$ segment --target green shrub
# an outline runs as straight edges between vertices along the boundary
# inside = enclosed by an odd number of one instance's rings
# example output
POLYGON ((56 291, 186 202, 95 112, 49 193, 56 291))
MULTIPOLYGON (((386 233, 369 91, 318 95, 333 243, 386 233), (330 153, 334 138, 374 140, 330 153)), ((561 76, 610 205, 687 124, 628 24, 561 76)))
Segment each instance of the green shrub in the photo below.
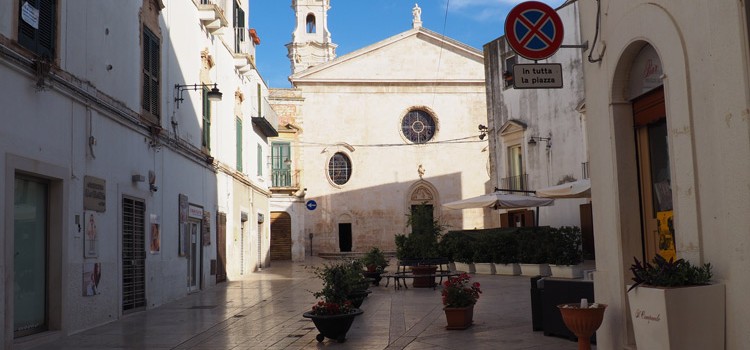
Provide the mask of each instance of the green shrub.
POLYGON ((631 265, 630 269, 634 277, 631 279, 635 282, 628 291, 640 285, 646 285, 660 287, 669 287, 688 286, 705 285, 709 284, 712 277, 712 266, 708 263, 698 266, 694 266, 683 259, 676 260, 672 259, 668 261, 660 255, 657 254, 653 260, 653 264, 646 262, 642 264, 637 258, 634 258, 634 264, 631 265))
POLYGON ((518 238, 518 233, 514 231, 507 231, 498 233, 494 240, 493 251, 494 249, 493 259, 493 263, 500 264, 510 264, 519 262, 518 253, 519 249, 518 238))
POLYGON ((518 253, 518 259, 520 263, 539 264, 548 263, 549 239, 550 227, 535 227, 535 228, 519 230, 518 236, 518 244, 519 248, 518 253))
POLYGON ((424 204, 422 204, 415 207, 407 216, 407 227, 412 229, 410 234, 399 234, 395 236, 395 242, 397 250, 397 257, 400 259, 414 258, 415 259, 426 259, 438 257, 439 251, 438 246, 438 242, 445 228, 437 219, 433 219, 432 206, 424 204))
POLYGON ((575 265, 583 262, 582 243, 582 237, 580 228, 573 226, 564 226, 559 228, 552 228, 549 233, 549 263, 559 265, 575 265))

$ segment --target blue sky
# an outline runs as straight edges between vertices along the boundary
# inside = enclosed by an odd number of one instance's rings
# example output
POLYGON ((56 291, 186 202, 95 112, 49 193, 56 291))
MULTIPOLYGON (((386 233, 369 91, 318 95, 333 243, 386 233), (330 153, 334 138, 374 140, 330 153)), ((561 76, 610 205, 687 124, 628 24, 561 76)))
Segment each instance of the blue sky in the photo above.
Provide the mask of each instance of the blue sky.
MULTIPOLYGON (((423 27, 457 40, 481 50, 484 44, 502 35, 505 17, 512 7, 522 0, 386 0, 331 0, 331 8, 328 13, 329 29, 334 43, 338 45, 336 52, 338 57, 410 29, 412 25, 412 9, 416 1, 422 9, 423 27)), ((290 0, 256 0, 250 2, 250 28, 255 28, 262 42, 256 49, 256 62, 261 75, 270 87, 290 87, 287 77, 291 74, 290 66, 285 45, 290 42, 295 20, 290 0)), ((540 0, 554 8, 562 4, 565 0, 540 0)))

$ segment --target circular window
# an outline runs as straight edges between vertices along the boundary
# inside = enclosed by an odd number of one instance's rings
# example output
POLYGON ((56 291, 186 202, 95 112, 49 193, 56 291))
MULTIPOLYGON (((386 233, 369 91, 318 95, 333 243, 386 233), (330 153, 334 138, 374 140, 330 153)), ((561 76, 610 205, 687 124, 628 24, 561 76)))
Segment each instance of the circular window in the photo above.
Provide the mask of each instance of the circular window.
POLYGON ((408 112, 402 121, 402 133, 408 140, 414 143, 426 143, 433 138, 435 131, 435 121, 430 114, 422 110, 413 110, 408 112))
POLYGON ((351 162, 348 156, 343 153, 340 152, 336 153, 330 158, 328 166, 328 173, 330 178, 332 182, 338 185, 342 185, 348 182, 350 178, 351 174, 351 162))

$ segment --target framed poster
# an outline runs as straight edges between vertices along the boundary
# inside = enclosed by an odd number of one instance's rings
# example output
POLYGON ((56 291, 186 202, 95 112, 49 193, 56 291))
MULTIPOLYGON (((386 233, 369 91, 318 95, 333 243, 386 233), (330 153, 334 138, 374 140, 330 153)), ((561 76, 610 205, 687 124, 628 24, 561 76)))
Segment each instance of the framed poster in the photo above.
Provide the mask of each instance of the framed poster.
POLYGON ((161 238, 160 231, 160 225, 159 216, 155 214, 150 214, 150 229, 149 250, 151 254, 158 254, 160 251, 161 238))
POLYGON ((101 263, 98 262, 94 263, 83 263, 82 284, 82 296, 92 296, 100 294, 99 287, 99 283, 101 279, 101 263))
POLYGON ((98 246, 99 234, 97 224, 98 217, 98 213, 94 211, 84 211, 84 231, 85 233, 83 243, 84 258, 94 258, 98 256, 98 246))

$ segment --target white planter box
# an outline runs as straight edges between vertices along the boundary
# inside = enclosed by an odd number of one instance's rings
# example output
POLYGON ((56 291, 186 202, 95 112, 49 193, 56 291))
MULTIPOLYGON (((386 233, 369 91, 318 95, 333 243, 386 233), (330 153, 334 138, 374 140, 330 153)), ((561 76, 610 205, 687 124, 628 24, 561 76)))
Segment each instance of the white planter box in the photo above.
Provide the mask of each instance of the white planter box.
POLYGON ((494 264, 492 263, 474 263, 475 270, 476 274, 493 275, 496 273, 494 264))
POLYGON ((551 274, 550 268, 548 264, 527 264, 521 263, 519 264, 521 271, 521 275, 526 276, 538 276, 536 275, 545 276, 550 276, 551 274))
POLYGON ((460 262, 455 262, 455 266, 457 271, 463 271, 469 273, 475 273, 475 267, 473 263, 469 264, 460 262))
POLYGON ((584 269, 583 265, 557 265, 551 264, 549 265, 552 277, 565 278, 574 279, 583 277, 583 273, 584 269))
POLYGON ((513 264, 494 264, 495 268, 495 273, 498 275, 507 275, 511 276, 520 275, 521 271, 519 264, 515 263, 511 263, 513 264))
POLYGON ((628 293, 628 297, 636 344, 638 349, 662 349, 687 350, 724 349, 725 343, 725 287, 722 283, 712 285, 669 288, 645 287, 636 287, 628 293))

